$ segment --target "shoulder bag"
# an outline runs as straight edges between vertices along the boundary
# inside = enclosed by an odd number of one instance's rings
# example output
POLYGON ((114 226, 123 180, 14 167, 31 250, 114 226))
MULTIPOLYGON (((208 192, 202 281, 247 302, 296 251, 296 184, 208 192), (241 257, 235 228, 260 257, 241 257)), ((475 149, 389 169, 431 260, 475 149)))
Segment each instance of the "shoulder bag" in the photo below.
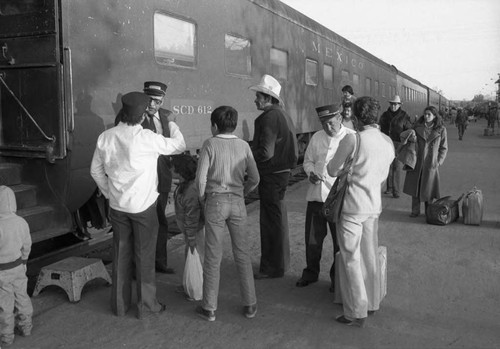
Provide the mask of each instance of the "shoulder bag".
POLYGON ((358 133, 355 133, 356 137, 356 141, 355 148, 351 157, 346 160, 343 170, 337 177, 324 203, 321 211, 324 217, 330 222, 338 222, 341 214, 345 195, 349 182, 350 177, 352 173, 352 165, 357 157, 359 149, 360 138, 358 133))

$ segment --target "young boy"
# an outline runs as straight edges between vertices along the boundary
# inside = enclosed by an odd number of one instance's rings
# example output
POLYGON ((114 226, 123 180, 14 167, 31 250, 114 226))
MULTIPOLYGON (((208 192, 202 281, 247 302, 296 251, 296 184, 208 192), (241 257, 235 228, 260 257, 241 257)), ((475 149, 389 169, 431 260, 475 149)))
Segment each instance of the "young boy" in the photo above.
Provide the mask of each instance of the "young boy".
POLYGON ((0 343, 4 345, 9 345, 13 343, 14 339, 14 329, 16 328, 22 336, 27 336, 31 334, 33 309, 31 301, 27 293, 27 286, 26 265, 31 248, 31 240, 28 223, 16 214, 17 208, 14 192, 8 186, 0 186, 0 343))
POLYGON ((214 137, 210 138, 204 142, 200 156, 196 178, 200 199, 204 203, 205 223, 205 247, 203 295, 202 305, 197 308, 196 312, 203 318, 209 321, 214 321, 218 295, 220 274, 220 265, 222 257, 222 246, 225 232, 227 228, 231 237, 233 254, 238 274, 243 304, 243 314, 248 318, 253 318, 257 310, 257 304, 252 267, 249 251, 248 235, 246 229, 246 222, 247 214, 244 200, 244 196, 256 187, 260 181, 257 167, 249 145, 233 134, 237 124, 238 114, 236 110, 229 106, 222 106, 215 109, 211 115, 211 130, 214 137), (245 175, 249 176, 245 183, 245 175))

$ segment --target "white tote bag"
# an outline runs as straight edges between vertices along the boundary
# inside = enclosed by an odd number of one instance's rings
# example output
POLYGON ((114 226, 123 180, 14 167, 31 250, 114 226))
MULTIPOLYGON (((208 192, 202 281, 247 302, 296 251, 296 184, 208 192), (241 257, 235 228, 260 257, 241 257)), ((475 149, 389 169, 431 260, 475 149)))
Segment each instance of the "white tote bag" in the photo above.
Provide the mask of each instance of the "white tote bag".
POLYGON ((192 253, 190 248, 188 252, 184 269, 183 278, 183 284, 184 290, 188 297, 194 300, 198 301, 202 299, 203 293, 203 271, 202 266, 198 252, 197 252, 196 247, 192 253))

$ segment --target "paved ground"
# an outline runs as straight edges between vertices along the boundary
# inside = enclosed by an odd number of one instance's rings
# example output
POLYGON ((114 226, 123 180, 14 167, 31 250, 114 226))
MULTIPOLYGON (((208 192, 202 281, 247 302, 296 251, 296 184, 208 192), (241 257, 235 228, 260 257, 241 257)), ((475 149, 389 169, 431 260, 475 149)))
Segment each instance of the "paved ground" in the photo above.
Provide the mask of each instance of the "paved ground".
MULTIPOLYGON (((291 241, 291 269, 282 279, 256 281, 259 308, 256 318, 249 320, 242 317, 235 270, 228 240, 225 245, 217 321, 210 323, 198 318, 194 313, 195 303, 187 301, 173 290, 181 281, 183 247, 179 236, 171 240, 171 261, 178 273, 172 276, 158 274, 158 296, 169 308, 163 315, 151 315, 142 321, 136 320, 134 310, 121 319, 112 315, 109 306, 109 289, 99 280, 85 287, 80 303, 71 304, 64 293, 56 287, 49 287, 32 300, 35 308, 34 329, 31 337, 17 337, 13 348, 285 348, 500 348, 500 199, 500 136, 483 137, 485 121, 481 120, 469 127, 463 141, 458 141, 457 128, 448 126, 450 154, 441 170, 442 194, 457 197, 475 185, 483 191, 485 198, 484 220, 482 226, 466 226, 459 222, 444 227, 427 225, 424 217, 413 219, 408 217, 411 201, 405 194, 399 199, 385 197, 379 232, 380 244, 388 247, 388 293, 379 312, 370 317, 364 329, 346 327, 335 322, 334 318, 343 312, 341 306, 333 304, 328 281, 328 268, 332 261, 330 240, 325 245, 320 282, 301 289, 294 286, 305 264, 303 233, 305 214, 306 181, 294 185, 287 195, 291 241)), ((260 243, 258 229, 258 202, 249 207, 249 230, 253 264, 257 269, 260 253, 260 243)))

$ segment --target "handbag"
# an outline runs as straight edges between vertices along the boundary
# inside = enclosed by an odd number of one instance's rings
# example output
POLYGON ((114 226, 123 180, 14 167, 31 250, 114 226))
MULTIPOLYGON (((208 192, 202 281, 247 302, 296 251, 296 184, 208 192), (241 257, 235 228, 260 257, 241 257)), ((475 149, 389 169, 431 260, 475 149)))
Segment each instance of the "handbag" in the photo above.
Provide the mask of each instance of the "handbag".
POLYGON ((192 253, 190 248, 189 250, 186 259, 184 271, 183 276, 183 287, 185 292, 190 299, 198 301, 202 299, 203 293, 203 271, 199 255, 196 248, 195 248, 192 253))
POLYGON ((459 216, 459 203, 463 196, 463 193, 457 200, 451 199, 451 196, 447 196, 439 199, 434 202, 429 204, 426 210, 426 221, 428 224, 441 225, 446 225, 451 223, 457 220, 459 216))
POLYGON ((358 155, 360 138, 358 133, 356 133, 356 142, 355 149, 353 152, 353 156, 346 160, 343 170, 337 177, 322 207, 321 213, 330 223, 338 222, 342 211, 345 194, 347 190, 349 179, 352 173, 352 165, 358 155))

